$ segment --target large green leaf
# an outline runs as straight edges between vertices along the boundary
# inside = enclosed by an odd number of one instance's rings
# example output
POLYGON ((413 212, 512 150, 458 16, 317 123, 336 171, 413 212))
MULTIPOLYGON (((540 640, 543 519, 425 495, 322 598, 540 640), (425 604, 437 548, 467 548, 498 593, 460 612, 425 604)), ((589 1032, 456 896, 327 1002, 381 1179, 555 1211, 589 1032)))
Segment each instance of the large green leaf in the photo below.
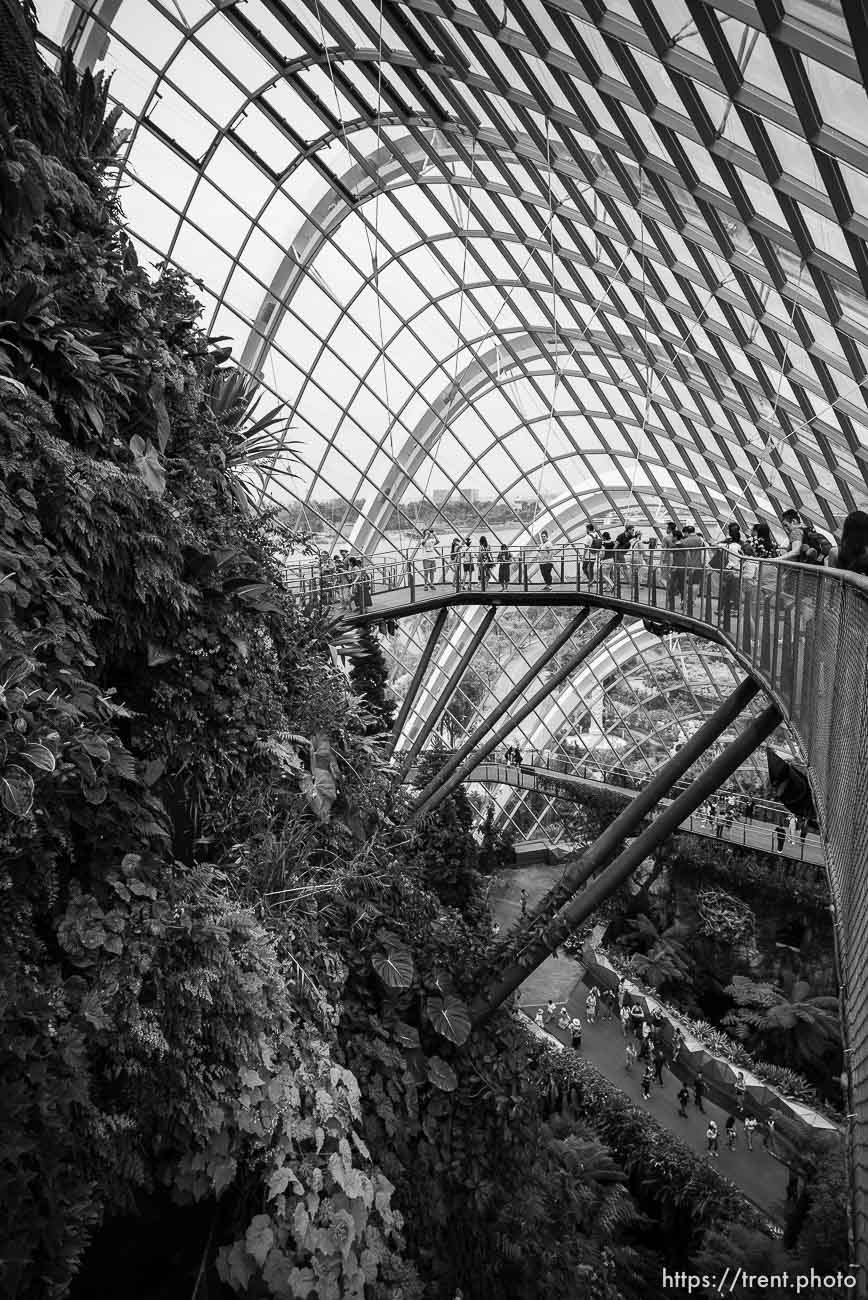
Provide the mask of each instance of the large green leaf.
POLYGON ((429 998, 426 1004, 426 1012, 435 1030, 450 1041, 458 1045, 464 1044, 470 1034, 471 1026, 468 1011, 462 1000, 450 995, 443 998, 429 998))
POLYGON ((57 764, 53 752, 44 745, 37 743, 28 743, 21 752, 21 756, 26 759, 37 769, 48 772, 53 772, 57 764))
POLYGON ((438 1057, 431 1057, 427 1063, 427 1075, 430 1082, 441 1091, 448 1092, 456 1091, 458 1083, 457 1075, 449 1064, 438 1057))
POLYGON ((33 803, 34 785, 32 777, 22 768, 15 764, 9 764, 0 775, 0 802, 11 815, 22 818, 28 814, 33 803))
POLYGON ((419 1048, 420 1044, 420 1039, 418 1031, 416 1028, 402 1021, 398 1021, 394 1029, 394 1034, 399 1043, 406 1047, 413 1048, 419 1048))
POLYGON ((409 989, 414 976, 414 967, 412 958, 406 949, 391 949, 386 953, 376 952, 372 958, 372 964, 377 974, 389 988, 409 989))

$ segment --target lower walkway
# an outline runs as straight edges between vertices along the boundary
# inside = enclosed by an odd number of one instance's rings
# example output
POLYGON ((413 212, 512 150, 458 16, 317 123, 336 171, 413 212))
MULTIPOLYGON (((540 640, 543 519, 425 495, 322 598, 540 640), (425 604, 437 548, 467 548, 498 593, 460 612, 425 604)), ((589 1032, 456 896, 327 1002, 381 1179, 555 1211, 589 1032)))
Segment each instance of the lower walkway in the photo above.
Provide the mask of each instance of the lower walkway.
MULTIPOLYGON (((582 981, 584 970, 580 962, 565 955, 548 959, 524 981, 520 989, 519 1008, 532 1018, 551 997, 558 1005, 565 1004, 571 1015, 579 1015, 583 1026, 582 1054, 635 1102, 697 1152, 706 1153, 705 1129, 710 1118, 716 1119, 720 1133, 720 1157, 714 1162, 720 1174, 730 1179, 776 1223, 783 1224, 788 1168, 762 1148, 762 1139, 756 1136, 752 1153, 746 1149, 742 1127, 739 1123, 736 1150, 727 1150, 723 1131, 728 1113, 706 1099, 704 1115, 689 1102, 687 1120, 679 1117, 676 1095, 681 1083, 668 1070, 664 1070, 664 1086, 654 1085, 648 1102, 642 1101, 641 1078, 644 1066, 635 1065, 629 1074, 625 1068, 625 1043, 619 1021, 598 1019, 596 1025, 587 1025, 585 1006, 587 990, 582 981)), ((511 870, 493 882, 489 900, 495 917, 502 930, 509 930, 519 917, 521 889, 527 889, 531 909, 561 876, 559 867, 541 866, 511 870)), ((553 1036, 566 1043, 568 1035, 555 1030, 553 1036)))
MULTIPOLYGON (((773 824, 765 819, 737 816, 715 819, 701 810, 689 817, 678 827, 679 831, 717 839, 764 853, 808 864, 823 869, 825 860, 822 843, 816 832, 806 832, 805 836, 789 834, 784 823, 786 812, 782 807, 776 812, 780 822, 773 824)), ((514 788, 537 790, 555 797, 593 795, 601 791, 627 802, 635 796, 638 787, 629 788, 586 776, 528 763, 517 765, 490 758, 480 762, 466 780, 487 784, 507 784, 514 788)), ((659 808, 667 807, 673 800, 668 797, 660 800, 659 808)), ((822 880, 824 873, 821 869, 816 875, 822 880)), ((684 788, 687 783, 680 783, 675 789, 684 788)))

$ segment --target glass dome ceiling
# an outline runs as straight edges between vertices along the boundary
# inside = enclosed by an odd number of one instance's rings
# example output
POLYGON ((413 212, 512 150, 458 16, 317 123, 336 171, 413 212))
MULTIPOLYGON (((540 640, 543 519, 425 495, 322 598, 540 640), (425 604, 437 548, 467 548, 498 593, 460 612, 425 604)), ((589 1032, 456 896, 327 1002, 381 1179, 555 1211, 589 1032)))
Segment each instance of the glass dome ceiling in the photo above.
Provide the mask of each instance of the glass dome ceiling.
MULTIPOLYGON (((114 71, 112 91, 130 130, 122 186, 124 216, 146 262, 170 261, 197 280, 209 331, 229 338, 241 363, 285 404, 304 457, 289 515, 327 544, 340 538, 369 553, 398 543, 420 524, 520 540, 544 523, 569 538, 589 515, 604 525, 627 517, 656 531, 670 515, 699 522, 775 520, 790 503, 828 527, 868 499, 868 101, 868 26, 856 0, 310 0, 45 0, 40 9, 46 58, 70 42, 80 62, 114 71)), ((411 657, 424 627, 399 639, 411 657)))

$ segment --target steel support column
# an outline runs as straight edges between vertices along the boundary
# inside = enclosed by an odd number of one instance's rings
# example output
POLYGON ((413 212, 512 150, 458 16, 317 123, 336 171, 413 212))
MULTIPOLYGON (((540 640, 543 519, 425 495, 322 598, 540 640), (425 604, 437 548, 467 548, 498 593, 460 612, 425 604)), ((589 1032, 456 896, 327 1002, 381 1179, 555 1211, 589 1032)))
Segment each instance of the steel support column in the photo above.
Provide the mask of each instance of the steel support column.
POLYGON ((448 606, 443 606, 438 613, 418 663, 408 691, 404 699, 393 727, 390 739, 390 753, 393 751, 417 694, 445 623, 448 612, 448 606))
POLYGON ((659 770, 652 779, 577 860, 564 863, 564 876, 542 899, 535 910, 535 915, 554 914, 594 874, 609 863, 621 847, 624 839, 635 833, 644 817, 735 720, 759 691, 759 684, 750 678, 746 678, 672 757, 659 770))
POLYGON ((777 706, 771 706, 748 724, 744 730, 691 784, 686 791, 677 798, 577 897, 560 910, 546 926, 542 933, 522 948, 474 1004, 471 1010, 471 1019, 474 1027, 485 1020, 536 968, 626 880, 653 849, 695 811, 773 732, 783 719, 777 706))
POLYGON ((453 753, 441 770, 422 791, 414 807, 413 812, 428 800, 490 730, 493 725, 502 717, 552 658, 583 624, 591 611, 586 606, 570 622, 553 642, 510 690, 501 702, 460 748, 453 753))
MULTIPOLYGON (((495 716, 489 719, 486 729, 490 734, 460 762, 451 775, 444 780, 439 778, 435 788, 427 798, 421 797, 412 810, 410 818, 411 823, 436 808, 461 781, 527 716, 531 713, 591 654, 601 645, 622 620, 622 615, 618 612, 582 646, 555 674, 527 699, 516 714, 510 717, 491 734, 490 729, 495 716)), ((502 716, 504 708, 494 711, 502 716)))
POLYGON ((428 737, 442 716, 493 620, 496 613, 496 607, 491 605, 486 612, 482 621, 475 631, 471 640, 461 657, 459 662, 420 728, 409 750, 403 759, 396 778, 398 782, 404 781, 414 761, 428 737))

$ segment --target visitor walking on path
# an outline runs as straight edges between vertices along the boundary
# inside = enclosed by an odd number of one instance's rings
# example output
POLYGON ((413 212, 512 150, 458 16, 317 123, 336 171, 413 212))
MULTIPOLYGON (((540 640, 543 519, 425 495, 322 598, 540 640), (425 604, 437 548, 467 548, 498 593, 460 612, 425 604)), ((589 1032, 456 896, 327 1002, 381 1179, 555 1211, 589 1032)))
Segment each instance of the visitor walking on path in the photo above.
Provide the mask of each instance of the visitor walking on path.
POLYGON ((571 1028, 571 1017, 565 1005, 564 1004, 559 1014, 557 1023, 559 1029, 565 1031, 571 1028))
POLYGON ((616 996, 613 988, 605 988, 601 995, 600 1002, 603 1019, 610 1020, 613 1018, 613 1011, 616 996))
POLYGON ((763 1137, 763 1146, 770 1154, 775 1155, 775 1120, 773 1115, 769 1115, 766 1121, 765 1129, 763 1137))
POLYGON ((546 1004, 545 1013, 545 1018, 546 1024, 548 1024, 555 1019, 557 1012, 556 1004, 553 999, 549 999, 546 1004))
POLYGON ((571 1045, 573 1050, 580 1051, 582 1046, 582 1025, 578 1016, 572 1018, 570 1025, 570 1029, 571 1045))
POLYGON ((630 1026, 631 1016, 629 1008, 625 1006, 621 1008, 620 1015, 623 1037, 628 1038, 630 1031, 630 1026))
POLYGON ((586 999, 586 1016, 588 1023, 592 1025, 595 1024, 597 1004, 597 990, 595 985, 589 992, 586 999))
POLYGON ((542 1007, 539 1007, 534 1018, 536 1025, 541 1028, 545 1027, 544 1011, 542 1007))
POLYGON ((520 894, 521 918, 523 919, 527 916, 529 896, 526 888, 522 888, 520 894))
POLYGON ((632 1040, 628 1040, 625 1049, 625 1068, 628 1072, 632 1072, 632 1067, 636 1060, 637 1054, 637 1050, 635 1044, 632 1040))
POLYGON ((687 1106, 690 1094, 686 1084, 683 1084, 677 1094, 679 1109, 678 1113, 680 1117, 687 1118, 687 1106))
POLYGON ((753 1138, 757 1123, 756 1118, 749 1114, 744 1121, 745 1142, 748 1151, 753 1151, 753 1138))
POLYGON ((709 1122, 706 1132, 708 1154, 710 1158, 713 1157, 719 1160, 719 1147, 718 1126, 712 1118, 709 1122))
POLYGON ((735 1096, 738 1112, 740 1115, 744 1113, 744 1105, 746 1090, 746 1085, 743 1072, 739 1071, 737 1074, 734 1087, 735 1092, 735 1096))
POLYGON ((725 1125, 727 1144, 729 1150, 735 1150, 737 1137, 736 1120, 734 1115, 730 1114, 728 1117, 725 1125))
POLYGON ((647 1101, 650 1098, 651 1088, 654 1076, 650 1065, 648 1065, 643 1073, 641 1086, 642 1086, 643 1099, 647 1101))
POLYGON ((663 1071, 665 1059, 662 1049, 659 1046, 654 1049, 653 1062, 654 1076, 658 1084, 662 1087, 664 1083, 663 1076, 663 1071))
POLYGON ((699 1071, 696 1076, 693 1087, 694 1095, 694 1105, 702 1113, 704 1113, 703 1099, 705 1092, 705 1084, 702 1071, 699 1071))
POLYGON ((633 1033, 637 1038, 641 1037, 641 1027, 644 1022, 644 1011, 638 1002, 632 1006, 630 1012, 632 1023, 633 1033))

